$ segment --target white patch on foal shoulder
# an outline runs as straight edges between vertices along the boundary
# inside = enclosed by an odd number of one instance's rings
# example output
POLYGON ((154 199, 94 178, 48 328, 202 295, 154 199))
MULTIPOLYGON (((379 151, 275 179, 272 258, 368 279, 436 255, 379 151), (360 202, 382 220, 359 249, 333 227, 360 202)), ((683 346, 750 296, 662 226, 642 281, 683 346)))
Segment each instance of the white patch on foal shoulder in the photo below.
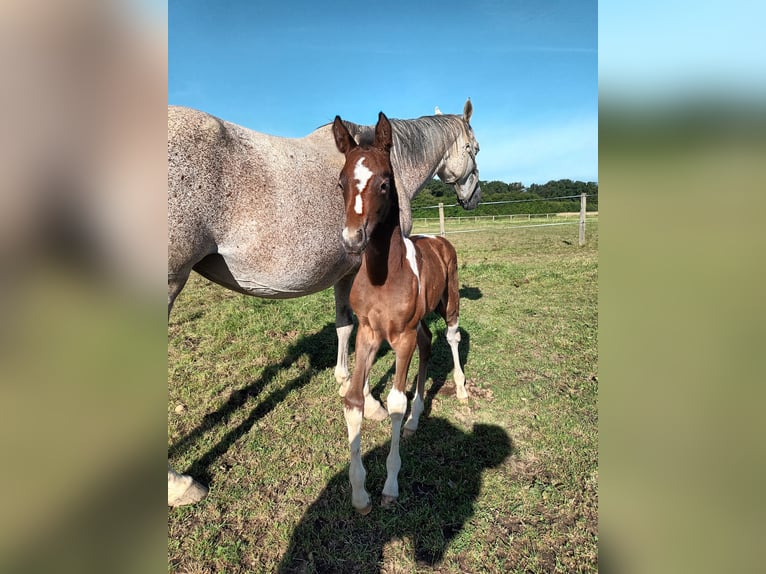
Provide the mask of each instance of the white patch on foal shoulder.
POLYGON ((412 270, 418 281, 418 292, 420 292, 420 286, 421 288, 419 273, 417 263, 415 246, 410 239, 401 235, 405 246, 406 252, 406 257, 412 270))
POLYGON ((354 209, 357 214, 361 215, 363 211, 363 204, 361 195, 373 174, 364 164, 365 157, 361 157, 357 162, 354 169, 354 176, 357 187, 357 194, 355 202, 354 209))

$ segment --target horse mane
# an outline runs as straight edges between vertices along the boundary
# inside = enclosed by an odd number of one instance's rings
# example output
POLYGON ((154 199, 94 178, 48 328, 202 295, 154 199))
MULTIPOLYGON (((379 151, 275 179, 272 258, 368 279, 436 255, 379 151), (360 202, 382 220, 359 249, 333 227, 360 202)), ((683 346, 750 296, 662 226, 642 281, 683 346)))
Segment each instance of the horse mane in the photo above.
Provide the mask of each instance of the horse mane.
MULTIPOLYGON (((464 131, 464 121, 461 115, 443 114, 403 120, 397 119, 391 119, 393 139, 393 147, 391 151, 392 161, 399 169, 405 169, 437 161, 444 155, 444 150, 449 148, 464 131)), ((371 145, 374 140, 375 126, 366 126, 343 120, 350 133, 360 145, 371 145)))

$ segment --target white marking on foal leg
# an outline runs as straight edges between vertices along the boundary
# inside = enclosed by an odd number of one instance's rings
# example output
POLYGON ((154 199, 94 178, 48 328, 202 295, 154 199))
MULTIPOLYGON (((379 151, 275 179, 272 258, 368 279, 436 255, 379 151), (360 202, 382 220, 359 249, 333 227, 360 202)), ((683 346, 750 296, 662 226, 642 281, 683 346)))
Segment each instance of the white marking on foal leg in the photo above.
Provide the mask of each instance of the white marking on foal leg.
POLYGON ((465 376, 460 365, 458 345, 461 339, 457 322, 452 326, 448 326, 447 332, 446 336, 452 352, 454 367, 454 380, 456 384, 456 394, 459 399, 464 400, 468 398, 468 394, 465 385, 465 376))
POLYGON ((366 472, 363 465, 361 457, 361 438, 362 414, 361 410, 344 408, 344 414, 347 426, 350 452, 350 457, 349 478, 352 489, 352 504, 357 511, 364 515, 370 512, 371 508, 371 503, 369 494, 365 489, 365 484, 366 472))
POLYGON ((168 506, 174 507, 191 504, 195 503, 205 498, 208 493, 208 488, 193 480, 191 476, 179 474, 168 466, 168 506))
POLYGON ((387 404, 392 423, 392 432, 390 452, 387 458, 387 476, 383 490, 382 506, 387 506, 395 500, 398 496, 398 476, 401 466, 401 461, 399 450, 400 436, 402 421, 407 405, 407 399, 405 394, 393 388, 387 397, 387 404))
POLYGON ((377 421, 382 421, 388 417, 388 412, 379 401, 374 398, 370 393, 369 384, 369 380, 366 378, 363 391, 364 399, 364 418, 377 421))
POLYGON ((405 438, 414 433, 418 427, 419 423, 419 418, 424 410, 424 401, 417 388, 416 389, 415 395, 413 400, 410 414, 404 426, 404 434, 405 438))
POLYGON ((339 391, 340 396, 344 397, 348 390, 350 383, 350 373, 348 367, 348 344, 353 328, 353 324, 336 328, 338 343, 338 352, 336 365, 334 374, 337 382, 340 386, 339 391))
POLYGON ((413 272, 417 279, 418 283, 418 294, 420 291, 421 286, 418 268, 416 256, 416 251, 414 245, 410 239, 402 235, 402 238, 405 246, 406 252, 406 257, 413 272))

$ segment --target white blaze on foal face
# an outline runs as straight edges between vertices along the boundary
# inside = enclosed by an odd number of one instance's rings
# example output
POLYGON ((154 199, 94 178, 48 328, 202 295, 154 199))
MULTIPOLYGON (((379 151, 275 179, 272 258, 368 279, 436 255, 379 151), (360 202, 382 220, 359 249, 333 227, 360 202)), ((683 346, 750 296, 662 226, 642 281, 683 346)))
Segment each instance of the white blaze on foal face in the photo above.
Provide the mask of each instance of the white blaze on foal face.
POLYGON ((366 187, 373 173, 364 164, 365 157, 360 157, 355 166, 354 171, 354 178, 357 189, 357 194, 355 199, 354 212, 360 215, 363 213, 363 208, 362 193, 366 187))

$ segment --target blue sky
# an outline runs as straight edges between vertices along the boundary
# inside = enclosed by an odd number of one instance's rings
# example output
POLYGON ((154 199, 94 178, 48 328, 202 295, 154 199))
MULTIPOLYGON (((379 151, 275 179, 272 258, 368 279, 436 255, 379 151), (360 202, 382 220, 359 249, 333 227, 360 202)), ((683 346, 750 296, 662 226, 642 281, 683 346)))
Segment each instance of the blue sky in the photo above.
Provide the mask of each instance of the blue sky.
POLYGON ((460 113, 468 95, 475 106, 472 124, 482 149, 478 159, 481 179, 531 184, 566 178, 597 182, 598 68, 597 2, 590 0, 538 1, 390 1, 373 3, 341 1, 309 2, 170 0, 168 16, 169 46, 168 103, 197 108, 256 130, 288 137, 302 137, 338 114, 354 122, 374 124, 379 110, 394 118, 412 118, 433 113, 435 104, 445 113, 460 113))

